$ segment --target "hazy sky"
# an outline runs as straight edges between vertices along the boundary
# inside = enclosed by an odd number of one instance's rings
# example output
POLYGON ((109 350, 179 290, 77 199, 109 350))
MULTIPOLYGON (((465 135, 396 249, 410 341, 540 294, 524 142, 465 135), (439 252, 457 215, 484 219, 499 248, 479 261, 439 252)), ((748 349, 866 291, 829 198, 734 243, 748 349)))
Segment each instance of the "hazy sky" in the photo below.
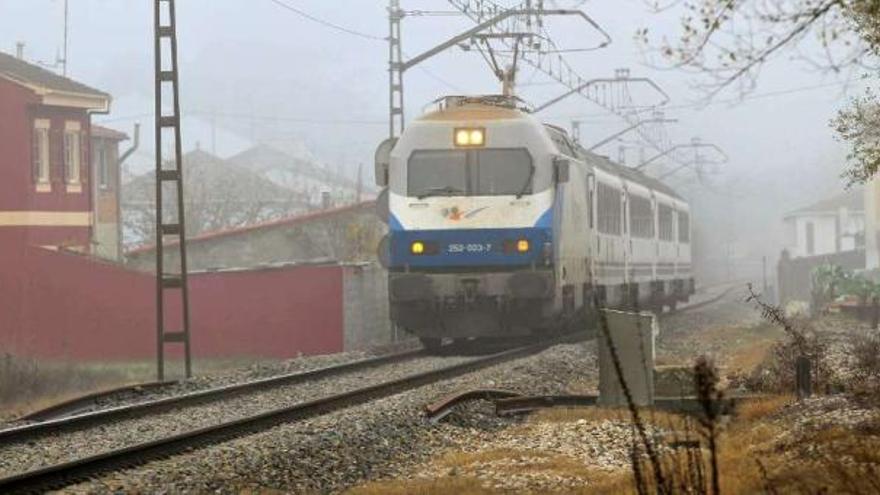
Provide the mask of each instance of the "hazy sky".
MULTIPOLYGON (((315 16, 379 39, 350 35, 298 16, 269 0, 179 0, 178 7, 183 109, 188 118, 184 133, 191 148, 198 139, 203 148, 212 149, 211 122, 216 125, 216 152, 225 156, 247 145, 251 138, 278 143, 302 142, 321 160, 352 172, 360 161, 370 165, 374 148, 387 132, 387 43, 381 40, 388 32, 385 0, 282 0, 315 16)), ((689 84, 691 77, 676 71, 659 71, 647 67, 632 37, 637 28, 649 26, 653 32, 675 33, 678 22, 675 10, 658 17, 649 13, 641 0, 594 0, 581 6, 614 38, 608 49, 569 55, 569 60, 585 78, 610 76, 617 67, 630 67, 633 76, 651 76, 673 97, 666 115, 680 120, 669 129, 678 142, 696 136, 723 147, 730 158, 723 175, 713 179, 714 189, 729 196, 733 212, 744 203, 770 202, 781 211, 840 189, 839 176, 846 149, 836 142, 827 122, 846 101, 841 76, 834 78, 807 70, 803 63, 782 59, 767 67, 752 98, 737 104, 717 102, 701 109, 691 103, 698 98, 689 84)), ((96 121, 126 131, 138 120, 152 127, 152 0, 70 0, 69 75, 112 94, 115 99, 112 115, 96 117, 96 121)), ((439 56, 406 74, 406 109, 411 120, 434 98, 449 93, 498 93, 499 86, 478 54, 453 50, 439 56)), ((15 41, 27 42, 26 58, 52 62, 62 43, 63 0, 0 0, 0 49, 14 53, 15 41)), ((472 25, 462 16, 414 17, 404 19, 404 51, 412 56, 472 25)), ((583 129, 585 142, 595 141, 623 127, 622 123, 586 101, 575 98, 546 112, 545 118, 568 128, 571 116, 582 115, 591 120, 583 129)), ((597 40, 594 32, 573 22, 547 21, 550 30, 563 46, 579 47, 597 40)), ((561 87, 542 85, 521 87, 521 96, 536 102, 562 91, 561 87)), ((401 0, 404 10, 451 10, 451 6, 442 0, 401 0)), ((524 69, 521 79, 539 83, 546 80, 524 69)), ((616 157, 616 144, 602 150, 616 157)), ((723 92, 717 99, 726 100, 737 95, 723 92)), ((558 1, 561 7, 582 2, 558 1)), ((850 86, 850 96, 859 92, 858 86, 850 86)))

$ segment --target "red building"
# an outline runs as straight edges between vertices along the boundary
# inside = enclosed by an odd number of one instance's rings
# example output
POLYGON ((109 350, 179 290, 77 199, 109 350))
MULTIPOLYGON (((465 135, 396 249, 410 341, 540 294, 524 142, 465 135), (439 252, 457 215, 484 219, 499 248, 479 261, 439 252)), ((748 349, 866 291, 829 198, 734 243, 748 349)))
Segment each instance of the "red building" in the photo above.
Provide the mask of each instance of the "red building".
POLYGON ((94 213, 91 180, 91 114, 109 112, 110 95, 0 52, 0 246, 30 245, 62 247, 89 252, 93 236, 94 213))

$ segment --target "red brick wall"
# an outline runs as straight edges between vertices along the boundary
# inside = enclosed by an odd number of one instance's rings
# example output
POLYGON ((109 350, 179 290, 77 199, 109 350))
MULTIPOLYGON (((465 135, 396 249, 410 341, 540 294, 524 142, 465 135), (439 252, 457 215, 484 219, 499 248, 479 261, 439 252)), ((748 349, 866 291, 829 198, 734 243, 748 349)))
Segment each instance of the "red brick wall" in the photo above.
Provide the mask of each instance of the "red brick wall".
MULTIPOLYGON (((155 281, 151 276, 74 255, 29 248, 12 249, 0 247, 0 351, 48 359, 101 360, 153 359, 155 355, 155 281)), ((316 354, 342 351, 343 344, 343 293, 342 270, 334 265, 251 271, 197 274, 191 277, 191 307, 193 350, 196 357, 259 356, 283 358, 299 354, 316 354)))

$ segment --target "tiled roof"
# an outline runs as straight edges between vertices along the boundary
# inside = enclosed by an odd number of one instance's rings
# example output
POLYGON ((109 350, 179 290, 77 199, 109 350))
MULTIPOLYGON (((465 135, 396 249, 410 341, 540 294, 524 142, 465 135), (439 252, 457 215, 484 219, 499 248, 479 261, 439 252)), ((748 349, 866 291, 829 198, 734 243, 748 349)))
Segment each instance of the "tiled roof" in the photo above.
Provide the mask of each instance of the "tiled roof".
POLYGON ((100 97, 109 97, 108 94, 68 78, 60 76, 39 66, 31 64, 6 53, 0 52, 0 76, 20 83, 39 87, 54 91, 100 97))
POLYGON ((846 208, 851 211, 864 211, 864 190, 861 188, 854 188, 825 199, 824 199, 793 211, 787 214, 785 218, 812 213, 835 213, 841 208, 846 208))
POLYGON ((122 132, 112 129, 104 127, 95 124, 91 124, 91 136, 93 137, 123 141, 129 139, 128 135, 122 132))
MULTIPOLYGON (((290 227, 328 218, 350 212, 373 207, 375 201, 365 201, 359 203, 292 216, 246 226, 204 233, 187 239, 187 244, 206 241, 220 238, 244 235, 252 232, 282 227, 290 227)), ((155 251, 155 245, 149 245, 130 250, 125 254, 134 255, 155 251)), ((175 245, 174 241, 166 245, 175 245)))

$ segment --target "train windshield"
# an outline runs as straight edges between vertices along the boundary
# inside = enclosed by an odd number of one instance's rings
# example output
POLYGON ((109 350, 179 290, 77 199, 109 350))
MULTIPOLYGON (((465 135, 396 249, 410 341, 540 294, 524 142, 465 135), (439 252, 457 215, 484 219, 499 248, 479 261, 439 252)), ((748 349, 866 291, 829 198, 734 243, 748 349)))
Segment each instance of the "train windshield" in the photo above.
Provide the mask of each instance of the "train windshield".
POLYGON ((474 196, 519 195, 531 193, 534 170, 531 156, 526 149, 482 149, 478 150, 426 150, 416 151, 411 155, 408 165, 408 195, 422 198, 430 196, 474 196))

